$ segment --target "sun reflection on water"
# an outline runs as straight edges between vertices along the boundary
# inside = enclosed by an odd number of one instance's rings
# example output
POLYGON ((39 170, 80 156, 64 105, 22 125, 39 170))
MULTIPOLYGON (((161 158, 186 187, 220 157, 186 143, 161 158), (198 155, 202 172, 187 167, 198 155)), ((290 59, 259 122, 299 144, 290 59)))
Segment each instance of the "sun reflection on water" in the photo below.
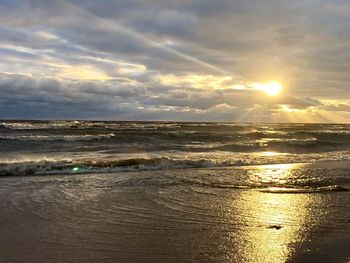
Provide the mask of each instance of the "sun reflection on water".
POLYGON ((269 187, 273 187, 277 185, 282 185, 280 184, 286 185, 289 179, 293 177, 293 170, 294 170, 303 166, 302 164, 277 164, 275 165, 265 165, 261 166, 256 169, 250 169, 248 172, 249 179, 257 185, 265 186, 269 187))
POLYGON ((264 156, 270 156, 268 157, 273 156, 278 156, 282 154, 278 152, 268 151, 264 151, 266 152, 262 152, 261 155, 264 156))
MULTIPOLYGON (((243 232, 244 241, 242 244, 240 253, 247 262, 286 262, 292 256, 294 245, 301 242, 305 239, 305 229, 307 229, 308 206, 310 202, 308 195, 298 194, 268 193, 255 190, 250 191, 242 191, 238 200, 233 203, 234 208, 239 214, 240 220, 244 223, 243 232)), ((297 165, 267 165, 251 171, 250 176, 252 180, 259 181, 263 184, 276 182, 281 183, 291 176, 291 171, 297 165)))

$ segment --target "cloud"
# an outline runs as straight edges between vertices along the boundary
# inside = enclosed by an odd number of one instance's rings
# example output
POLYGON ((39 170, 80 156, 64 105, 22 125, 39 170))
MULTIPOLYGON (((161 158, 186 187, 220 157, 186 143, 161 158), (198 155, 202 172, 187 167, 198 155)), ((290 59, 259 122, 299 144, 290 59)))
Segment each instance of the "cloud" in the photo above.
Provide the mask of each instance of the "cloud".
POLYGON ((350 99, 348 70, 349 66, 350 34, 350 5, 348 1, 340 0, 330 2, 325 0, 287 1, 269 0, 265 1, 197 0, 192 1, 182 0, 137 0, 103 1, 60 0, 46 1, 40 0, 8 1, 0 2, 0 72, 1 118, 20 117, 68 118, 175 119, 212 120, 274 120, 281 111, 292 115, 292 110, 312 116, 317 109, 325 115, 332 113, 347 119, 348 104, 340 101, 350 99), (244 88, 250 83, 273 81, 280 81, 284 87, 282 94, 275 98, 268 98, 261 92, 244 88))
POLYGON ((294 109, 305 109, 322 105, 320 101, 310 98, 300 99, 292 97, 282 97, 267 101, 265 95, 257 90, 208 89, 188 88, 169 86, 163 86, 158 83, 151 82, 147 84, 138 82, 127 78, 104 80, 71 80, 59 78, 37 78, 26 75, 3 74, 0 79, 0 97, 1 105, 0 118, 17 118, 21 116, 26 119, 32 116, 37 118, 80 118, 123 119, 134 119, 138 120, 151 119, 168 119, 205 120, 206 117, 213 120, 246 120, 250 121, 259 119, 259 116, 265 120, 270 115, 284 105, 294 109))
POLYGON ((125 21, 126 26, 132 27, 138 31, 143 32, 147 32, 156 34, 162 37, 180 37, 188 35, 195 33, 197 18, 193 15, 189 14, 185 12, 181 12, 174 10, 162 10, 160 13, 153 10, 147 13, 143 12, 141 17, 139 13, 136 17, 130 17, 125 21))

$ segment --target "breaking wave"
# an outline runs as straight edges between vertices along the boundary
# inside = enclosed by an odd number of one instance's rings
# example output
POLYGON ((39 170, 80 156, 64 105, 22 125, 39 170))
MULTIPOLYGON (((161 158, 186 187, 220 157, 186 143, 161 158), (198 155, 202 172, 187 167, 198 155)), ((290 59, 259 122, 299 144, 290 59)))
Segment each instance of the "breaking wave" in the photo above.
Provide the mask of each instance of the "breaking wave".
POLYGON ((240 160, 224 161, 220 162, 216 160, 200 159, 195 160, 183 159, 173 159, 165 157, 159 158, 135 158, 116 160, 98 160, 100 161, 88 160, 77 161, 69 160, 58 160, 46 159, 38 161, 11 162, 5 163, 0 163, 0 176, 22 175, 35 175, 62 174, 101 173, 124 171, 147 170, 177 169, 186 168, 202 168, 213 167, 236 166, 246 165, 250 163, 240 160))

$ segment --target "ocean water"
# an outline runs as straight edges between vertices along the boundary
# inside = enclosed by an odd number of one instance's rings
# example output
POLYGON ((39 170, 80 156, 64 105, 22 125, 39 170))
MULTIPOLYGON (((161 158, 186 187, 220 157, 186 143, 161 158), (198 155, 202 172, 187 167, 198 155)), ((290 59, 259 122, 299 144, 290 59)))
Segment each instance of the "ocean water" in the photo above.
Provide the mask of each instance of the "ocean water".
POLYGON ((115 122, 93 121, 0 121, 0 175, 43 175, 48 174, 87 173, 144 170, 219 167, 268 164, 303 163, 310 163, 324 161, 346 160, 350 159, 350 125, 300 124, 257 124, 235 123, 191 123, 169 122, 115 122))
POLYGON ((247 262, 350 262, 350 125, 292 124, 200 123, 150 122, 57 121, 0 121, 0 262, 247 262))

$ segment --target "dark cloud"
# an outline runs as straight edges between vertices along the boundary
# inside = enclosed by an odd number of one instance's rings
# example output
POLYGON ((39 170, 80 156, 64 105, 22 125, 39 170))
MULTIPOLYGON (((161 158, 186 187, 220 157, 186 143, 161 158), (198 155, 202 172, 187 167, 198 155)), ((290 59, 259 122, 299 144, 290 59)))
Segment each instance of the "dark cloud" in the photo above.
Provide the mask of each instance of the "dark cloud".
MULTIPOLYGON (((227 120, 229 113, 225 113, 223 118, 219 117, 223 108, 241 113, 255 107, 261 107, 262 109, 277 108, 280 103, 287 104, 295 108, 306 108, 320 103, 307 97, 304 101, 293 98, 279 99, 269 105, 265 104, 263 96, 256 91, 248 92, 206 91, 195 89, 182 89, 170 87, 147 87, 143 84, 131 84, 128 82, 115 80, 105 81, 71 81, 59 79, 47 78, 37 79, 32 77, 19 75, 4 75, 0 78, 1 118, 14 118, 22 114, 23 118, 33 114, 39 118, 62 118, 68 113, 69 117, 78 116, 81 112, 81 117, 88 118, 99 118, 108 119, 126 116, 133 119, 140 119, 153 116, 160 120, 162 114, 165 119, 170 116, 176 116, 180 117, 186 112, 187 116, 198 120, 209 114, 208 116, 216 116, 221 120, 227 120)), ((230 114, 230 120, 235 120, 235 115, 230 114)))

